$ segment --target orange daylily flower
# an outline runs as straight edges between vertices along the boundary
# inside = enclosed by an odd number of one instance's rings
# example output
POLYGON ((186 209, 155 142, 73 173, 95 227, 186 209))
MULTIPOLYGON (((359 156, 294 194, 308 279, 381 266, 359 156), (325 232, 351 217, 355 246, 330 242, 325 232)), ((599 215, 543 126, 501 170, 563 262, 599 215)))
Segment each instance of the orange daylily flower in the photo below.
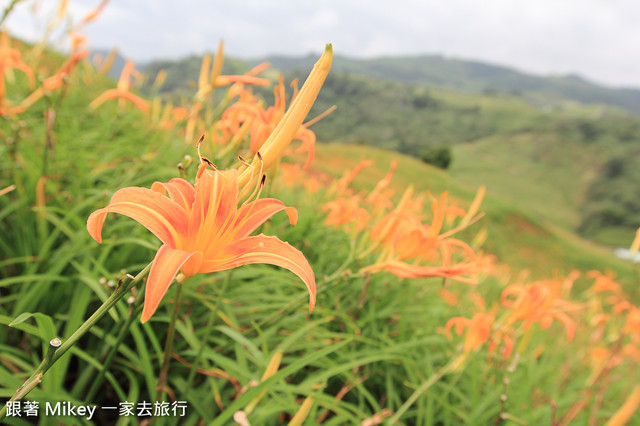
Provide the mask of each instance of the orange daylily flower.
POLYGON ((115 89, 108 89, 90 103, 90 108, 95 109, 107 100, 116 99, 125 99, 130 101, 139 109, 143 112, 147 112, 150 108, 150 102, 130 92, 132 75, 139 75, 139 72, 135 70, 135 66, 133 62, 127 60, 115 89))
POLYGON ((450 337, 450 331, 453 326, 457 335, 461 336, 465 328, 467 329, 467 333, 465 337, 464 346, 464 352, 467 353, 480 347, 490 338, 495 315, 491 313, 477 313, 470 319, 463 317, 456 317, 449 319, 445 327, 448 336, 450 337))
POLYGON ((29 79, 29 85, 32 89, 35 84, 35 77, 33 72, 29 66, 21 60, 21 54, 19 50, 10 46, 10 38, 6 32, 0 32, 0 106, 5 103, 6 90, 5 81, 5 73, 11 69, 17 69, 23 72, 29 79))
POLYGON ((45 79, 40 87, 39 87, 23 100, 19 106, 15 108, 16 113, 21 113, 28 109, 48 92, 56 90, 62 86, 65 80, 71 73, 78 63, 87 56, 88 52, 87 50, 79 50, 71 53, 67 60, 63 64, 53 75, 45 79))
POLYGON ((605 274, 596 270, 592 270, 587 273, 587 277, 594 279, 594 282, 591 289, 591 292, 596 293, 610 291, 614 293, 621 293, 621 286, 614 280, 615 276, 610 270, 605 274))
POLYGON ((373 161, 369 160, 363 160, 356 164, 355 166, 349 173, 345 173, 336 183, 335 187, 335 191, 338 196, 347 194, 349 186, 360 172, 370 166, 373 165, 373 161))
POLYGON ((323 212, 328 212, 325 222, 326 226, 343 227, 350 229, 349 225, 353 223, 357 232, 364 230, 367 225, 370 216, 368 211, 361 207, 357 196, 351 197, 341 197, 330 201, 325 204, 322 209, 323 212))
POLYGON ((640 308, 636 307, 631 307, 628 312, 627 317, 625 322, 624 331, 628 333, 640 333, 640 308))
POLYGON ((535 281, 528 285, 517 283, 511 284, 504 289, 501 296, 501 302, 503 306, 512 310, 506 324, 511 325, 520 320, 524 321, 525 327, 529 327, 533 322, 538 322, 543 330, 549 328, 556 318, 564 325, 569 342, 573 340, 576 330, 576 323, 566 312, 575 309, 575 304, 561 298, 561 291, 556 280, 535 281))
POLYGON ((108 100, 117 99, 124 99, 128 100, 134 104, 137 108, 144 112, 148 111, 150 107, 150 103, 142 98, 133 94, 133 93, 119 89, 108 89, 90 103, 90 108, 95 109, 103 103, 108 100))
POLYGON ((259 162, 265 171, 276 162, 296 135, 316 98, 322 86, 331 66, 333 55, 332 46, 328 43, 322 56, 317 62, 302 87, 289 106, 287 111, 261 146, 260 151, 261 155, 258 159, 257 151, 253 161, 254 167, 243 168, 237 180, 241 186, 255 179, 255 171, 261 168, 256 166, 259 162))
MULTIPOLYGON (((218 127, 225 135, 236 134, 238 129, 245 123, 250 122, 250 148, 253 155, 258 151, 262 152, 262 146, 277 126, 284 116, 286 107, 285 99, 286 95, 283 77, 280 76, 278 85, 274 89, 274 104, 265 109, 255 97, 247 97, 244 101, 240 100, 228 108, 224 113, 218 127)), ((304 168, 308 168, 314 156, 316 138, 315 133, 308 128, 313 122, 317 122, 317 118, 305 124, 300 124, 293 137, 294 140, 299 140, 303 143, 295 152, 308 152, 307 160, 304 168)), ((235 81, 239 83, 251 83, 254 81, 265 80, 268 84, 268 80, 250 76, 219 76, 216 82, 221 81, 235 81)), ((331 112, 334 108, 330 108, 327 112, 331 112)), ((327 115, 323 112, 322 116, 327 115)))
POLYGON ((293 226, 297 220, 297 211, 276 199, 256 199, 237 208, 239 190, 237 170, 221 171, 209 171, 204 163, 200 166, 194 187, 184 179, 176 178, 165 183, 156 181, 150 189, 134 187, 121 189, 113 195, 108 206, 92 213, 87 220, 87 228, 91 236, 100 243, 102 226, 108 212, 119 213, 132 218, 147 228, 163 242, 154 259, 145 292, 145 303, 141 319, 144 323, 152 316, 179 270, 187 278, 196 274, 225 270, 252 263, 267 263, 288 269, 300 277, 306 285, 310 294, 309 311, 313 310, 316 298, 315 278, 309 263, 300 251, 275 237, 262 235, 248 236, 258 227, 277 212, 286 211, 293 226))
POLYGON ((95 20, 102 11, 107 4, 109 0, 102 0, 101 2, 96 8, 85 15, 82 21, 82 24, 85 24, 95 20))
POLYGON ((378 272, 384 270, 402 278, 413 278, 436 277, 450 278, 462 282, 475 283, 475 280, 464 276, 475 272, 477 256, 469 245, 460 240, 448 237, 452 231, 440 234, 445 216, 446 194, 432 204, 433 216, 431 224, 423 224, 420 219, 406 211, 405 207, 412 194, 412 189, 408 188, 401 200, 393 211, 389 213, 370 230, 372 239, 383 246, 385 253, 382 260, 372 265, 365 267, 361 272, 378 272), (426 261, 438 259, 441 265, 435 266, 407 263, 411 259, 419 261, 426 261), (455 251, 464 259, 454 263, 453 257, 455 251))

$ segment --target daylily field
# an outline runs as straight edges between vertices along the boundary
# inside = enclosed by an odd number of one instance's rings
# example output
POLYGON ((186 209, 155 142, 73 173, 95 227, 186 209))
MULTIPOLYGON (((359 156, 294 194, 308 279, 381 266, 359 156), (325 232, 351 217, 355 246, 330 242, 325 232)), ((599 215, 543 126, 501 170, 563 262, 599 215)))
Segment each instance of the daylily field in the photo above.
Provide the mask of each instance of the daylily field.
MULTIPOLYGON (((628 265, 621 274, 589 258, 579 270, 570 261, 532 272, 522 264, 557 250, 553 238, 543 236, 546 248, 528 246, 526 232, 519 247, 495 238, 499 224, 483 212, 492 190, 482 184, 452 193, 424 178, 442 173, 397 155, 361 151, 357 159, 348 147, 324 148, 313 133, 313 124, 328 114, 340 114, 340 105, 318 116, 307 116, 331 68, 333 49, 328 44, 304 83, 267 79, 265 63, 242 75, 223 75, 224 45, 204 59, 191 96, 175 103, 137 90, 143 82, 162 87, 162 72, 152 81, 128 61, 117 83, 106 76, 115 56, 91 57, 82 29, 99 17, 103 4, 77 24, 64 19, 64 1, 52 26, 67 26, 67 54, 53 52, 44 42, 30 45, 0 33, 0 399, 0 424, 182 424, 473 425, 606 425, 640 424, 640 313, 637 270, 628 265), (275 96, 268 101, 258 96, 255 87, 269 87, 275 96), (86 408, 64 413, 63 405, 86 408)), ((631 251, 640 247, 640 230, 631 251)))

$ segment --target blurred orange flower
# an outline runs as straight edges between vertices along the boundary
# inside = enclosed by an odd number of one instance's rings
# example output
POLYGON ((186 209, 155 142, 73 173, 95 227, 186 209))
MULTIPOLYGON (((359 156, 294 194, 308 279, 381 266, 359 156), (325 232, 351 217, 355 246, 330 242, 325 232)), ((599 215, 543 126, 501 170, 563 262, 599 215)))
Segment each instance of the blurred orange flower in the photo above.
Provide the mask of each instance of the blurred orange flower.
POLYGON ((374 264, 364 268, 362 272, 376 272, 384 270, 402 278, 438 277, 449 278, 459 281, 473 283, 474 279, 464 276, 475 272, 477 256, 468 244, 460 240, 449 237, 453 231, 441 233, 447 207, 447 195, 443 194, 439 200, 434 200, 432 204, 433 217, 430 224, 423 224, 419 218, 407 211, 405 206, 411 198, 412 192, 410 187, 393 211, 389 213, 371 229, 371 239, 384 247, 381 260, 374 264), (438 262, 434 265, 422 265, 421 262, 434 262, 438 262), (454 260, 455 253, 462 260, 454 260), (418 263, 407 263, 413 259, 418 263))
POLYGON ((515 283, 508 286, 503 290, 501 297, 502 306, 512 310, 506 322, 509 326, 518 321, 524 321, 525 328, 536 322, 540 324, 542 329, 550 327, 554 319, 558 320, 564 325, 568 340, 572 340, 575 334, 576 328, 575 322, 567 313, 575 308, 575 304, 562 299, 562 283, 557 280, 538 281, 528 284, 515 283))
POLYGON ((347 231, 351 229, 349 225, 354 224, 356 232, 362 231, 367 225, 370 216, 366 209, 360 207, 359 199, 355 196, 350 197, 340 197, 334 200, 329 201, 323 206, 322 211, 328 213, 325 223, 326 226, 340 227, 344 226, 347 231))
POLYGON ((467 329, 464 342, 464 352, 467 353, 473 350, 480 348, 484 343, 488 341, 491 335, 492 325, 496 316, 491 313, 477 313, 470 319, 463 317, 456 317, 449 319, 445 327, 448 336, 450 337, 450 331, 452 327, 455 327, 455 331, 457 335, 461 336, 465 329, 467 329))
POLYGON ((152 316, 178 271, 188 277, 197 274, 225 270, 252 263, 265 263, 284 267, 299 276, 307 286, 310 297, 309 310, 313 310, 316 297, 315 277, 309 263, 299 250, 273 236, 248 236, 260 225, 277 212, 286 211, 293 226, 297 220, 297 211, 276 199, 256 199, 237 208, 239 190, 236 170, 220 171, 209 171, 204 163, 200 166, 194 187, 184 179, 176 178, 165 183, 155 182, 150 189, 134 187, 121 189, 113 195, 108 206, 92 213, 87 220, 87 230, 97 242, 102 243, 101 230, 107 213, 111 212, 123 214, 134 219, 151 231, 163 242, 154 259, 145 293, 145 303, 141 319, 144 323, 152 316))
POLYGON ((105 91, 90 103, 90 108, 95 109, 107 100, 118 99, 125 99, 130 101, 139 109, 143 112, 149 111, 150 106, 150 102, 130 92, 132 74, 139 74, 135 69, 133 62, 127 60, 123 69, 119 80, 115 89, 109 89, 105 91))
POLYGON ((0 111, 3 110, 3 105, 5 102, 6 91, 5 80, 5 75, 8 70, 13 69, 17 69, 23 72, 28 77, 30 87, 33 88, 35 84, 35 77, 33 72, 29 66, 21 60, 21 54, 19 50, 11 47, 11 43, 8 34, 4 32, 0 32, 0 111))

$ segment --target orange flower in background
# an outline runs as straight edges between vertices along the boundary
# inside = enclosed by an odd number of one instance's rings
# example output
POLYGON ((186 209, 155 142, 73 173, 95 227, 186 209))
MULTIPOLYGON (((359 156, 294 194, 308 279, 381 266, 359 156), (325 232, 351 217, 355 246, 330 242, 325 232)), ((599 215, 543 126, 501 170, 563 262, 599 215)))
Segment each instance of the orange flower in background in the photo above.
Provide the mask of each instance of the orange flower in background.
POLYGON ((95 109, 107 100, 118 99, 124 100, 125 99, 130 101, 139 109, 143 112, 149 111, 150 106, 150 102, 130 92, 132 74, 138 75, 139 74, 135 69, 133 62, 127 60, 123 69, 119 80, 115 89, 108 89, 90 103, 90 108, 95 109))
MULTIPOLYGON (((250 147, 252 155, 261 150, 263 145, 285 115, 286 105, 285 99, 286 95, 283 77, 280 76, 278 85, 274 88, 274 104, 265 109, 258 98, 251 96, 246 96, 226 109, 216 127, 220 130, 226 139, 231 135, 237 134, 238 130, 247 123, 250 125, 250 147)), ((297 153, 308 152, 307 159, 304 168, 308 168, 314 158, 316 137, 314 132, 308 128, 313 122, 317 122, 320 117, 316 117, 312 122, 300 124, 292 139, 301 141, 302 145, 296 150, 297 153)), ((229 81, 248 83, 253 81, 257 77, 245 76, 221 76, 218 78, 229 77, 229 81)), ((247 91, 239 92, 237 88, 232 93, 239 95, 247 91)), ((323 116, 332 111, 332 108, 321 115, 323 116)))
POLYGON ((430 224, 423 224, 419 218, 406 211, 405 206, 412 196, 412 189, 409 188, 393 211, 389 213, 371 229, 371 239, 381 245, 383 249, 382 259, 375 264, 365 267, 361 272, 378 272, 384 270, 402 278, 444 277, 464 282, 475 283, 473 279, 464 276, 475 272, 477 256, 468 244, 460 240, 448 237, 452 232, 441 233, 446 211, 446 201, 447 195, 443 194, 439 200, 434 200, 432 204, 433 217, 430 224), (422 265, 421 262, 434 262, 438 263, 434 265, 422 265), (454 254, 462 259, 454 262, 454 254), (408 263, 411 259, 416 263, 408 263))
POLYGON ((632 306, 627 314, 627 317, 625 322, 624 331, 628 333, 634 333, 640 335, 640 308, 632 306))
POLYGON ((351 197, 341 197, 330 201, 323 206, 322 211, 328 213, 325 223, 326 226, 330 226, 339 227, 344 226, 347 231, 351 229, 348 225, 353 224, 357 232, 364 230, 367 226, 370 216, 368 211, 361 207, 357 196, 351 197))
POLYGON ((19 106, 15 108, 16 112, 21 113, 28 109, 48 92, 51 92, 60 88, 79 62, 87 56, 88 52, 86 49, 72 52, 66 61, 54 74, 43 81, 41 86, 39 87, 23 100, 19 106))
POLYGON ((299 164, 295 164, 281 163, 279 166, 279 178, 287 187, 292 188, 301 185, 307 191, 315 194, 325 185, 321 180, 319 176, 310 174, 303 170, 299 164))
POLYGON ((491 313, 477 313, 470 319, 463 317, 456 317, 449 319, 445 327, 448 337, 453 326, 458 337, 462 335, 465 329, 467 330, 464 342, 464 352, 466 353, 479 348, 491 338, 492 325, 496 316, 491 313))
MULTIPOLYGON (((562 299, 562 283, 557 280, 547 280, 545 281, 537 281, 527 285, 519 283, 511 284, 503 290, 501 297, 502 306, 512 310, 506 322, 509 326, 518 321, 524 321, 525 327, 529 327, 534 322, 540 323, 542 330, 550 327, 555 318, 564 325, 569 342, 573 339, 576 329, 575 321, 566 313, 575 309, 576 304, 562 299)), ((578 277, 574 275, 573 279, 578 277)))
POLYGON ((362 170, 374 164, 373 160, 362 160, 349 172, 344 174, 335 184, 331 189, 331 192, 335 192, 337 196, 345 195, 349 194, 349 186, 350 184, 362 170))
POLYGON ((614 280, 615 276, 614 276, 613 272, 609 271, 605 274, 596 270, 592 270, 587 273, 587 277, 594 279, 594 282, 592 286, 591 291, 595 293, 610 291, 614 293, 620 293, 622 290, 620 285, 614 280))
POLYGON ((390 165, 390 169, 386 176, 377 183, 375 188, 366 196, 366 201, 372 205, 372 212, 375 216, 380 212, 393 207, 393 204, 390 199, 394 190, 388 189, 397 167, 397 161, 393 160, 390 165))
POLYGON ((204 162, 198 171, 195 186, 183 179, 175 178, 166 183, 155 182, 150 189, 134 187, 121 189, 113 195, 108 206, 92 213, 87 220, 87 230, 97 242, 102 243, 101 230, 108 212, 123 214, 137 221, 148 229, 163 242, 154 259, 145 292, 145 303, 141 319, 144 323, 152 316, 179 270, 187 278, 196 274, 225 270, 252 263, 267 263, 288 269, 300 277, 307 286, 310 297, 309 310, 313 310, 316 298, 315 278, 309 263, 300 251, 275 237, 262 235, 248 236, 259 226, 277 212, 286 211, 293 226, 297 220, 297 211, 276 199, 256 199, 237 208, 239 190, 236 170, 222 171, 209 171, 204 162))
POLYGON ((30 88, 33 88, 35 84, 35 77, 33 72, 29 66, 21 60, 21 54, 19 50, 11 47, 11 43, 8 34, 4 32, 0 32, 0 111, 3 111, 3 104, 5 104, 6 89, 5 82, 5 74, 12 69, 17 69, 23 72, 28 77, 30 88))
POLYGON ((257 178, 256 170, 268 169, 281 157, 284 151, 295 137, 315 100, 329 72, 332 63, 333 53, 332 46, 328 43, 321 58, 317 61, 307 79, 289 106, 287 111, 261 146, 259 159, 257 153, 253 159, 254 167, 243 167, 238 178, 239 185, 243 185, 257 178), (255 167, 259 163, 261 167, 255 167))

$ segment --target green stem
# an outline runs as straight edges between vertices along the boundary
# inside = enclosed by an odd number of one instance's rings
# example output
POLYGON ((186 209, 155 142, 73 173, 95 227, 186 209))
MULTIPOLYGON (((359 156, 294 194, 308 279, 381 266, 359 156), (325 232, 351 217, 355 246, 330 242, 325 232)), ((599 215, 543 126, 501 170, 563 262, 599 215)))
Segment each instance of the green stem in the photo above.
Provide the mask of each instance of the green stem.
POLYGON ((441 369, 430 376, 426 381, 421 384, 405 402, 395 413, 393 416, 388 419, 386 423, 392 425, 398 423, 400 418, 422 394, 428 390, 431 386, 437 382, 444 376, 453 370, 457 363, 457 358, 455 358, 441 369))
MULTIPOLYGON (((121 299, 128 293, 130 289, 142 279, 147 274, 151 267, 152 263, 149 263, 135 278, 128 275, 124 277, 120 280, 116 289, 103 303, 94 313, 91 317, 84 322, 71 336, 56 349, 53 343, 41 363, 23 385, 18 389, 9 402, 20 400, 30 392, 39 382, 41 378, 53 365, 62 356, 94 325, 121 299)), ((7 407, 6 404, 0 411, 0 421, 6 417, 6 411, 7 407)))
POLYGON ((216 301, 214 308, 210 313, 202 340, 195 359, 193 363, 188 377, 186 382, 185 395, 192 389, 192 384, 195 378, 195 375, 200 364, 206 343, 217 314, 231 277, 232 270, 229 270, 224 281, 223 286, 216 301))
POLYGON ((163 353, 163 360, 156 389, 156 396, 155 401, 160 401, 164 398, 165 386, 170 360, 170 356, 173 349, 174 336, 175 332, 175 326, 181 303, 183 284, 182 282, 178 282, 176 298, 175 299, 174 310, 170 321, 163 353))
POLYGON ((21 2, 23 0, 12 0, 10 4, 6 7, 5 8, 1 17, 0 18, 0 26, 4 22, 7 17, 11 12, 15 5, 21 2))
POLYGON ((85 398, 86 401, 92 401, 98 389, 102 383, 105 375, 109 368, 112 361, 118 350, 119 346, 127 335, 131 325, 137 317, 137 312, 140 305, 141 305, 144 298, 144 290, 141 288, 136 299, 131 308, 130 314, 125 321, 121 321, 119 325, 120 327, 118 335, 108 354, 102 364, 97 376, 93 382, 90 389, 85 398))

